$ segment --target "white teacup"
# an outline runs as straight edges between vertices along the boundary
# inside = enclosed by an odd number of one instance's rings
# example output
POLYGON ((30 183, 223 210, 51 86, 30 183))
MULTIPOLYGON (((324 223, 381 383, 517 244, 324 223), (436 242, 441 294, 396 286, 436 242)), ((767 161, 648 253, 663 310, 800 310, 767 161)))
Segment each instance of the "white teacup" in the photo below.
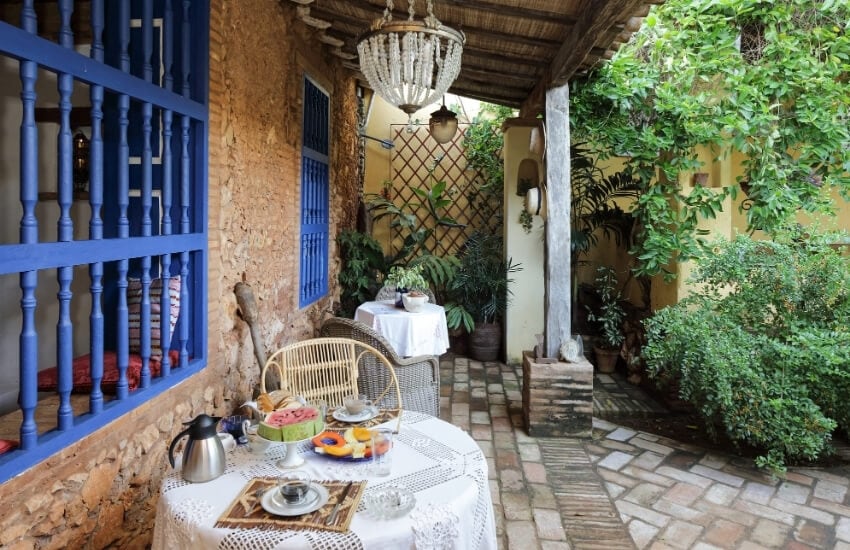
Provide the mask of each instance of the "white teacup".
POLYGON ((230 433, 224 432, 219 432, 217 435, 221 441, 223 447, 226 452, 232 451, 236 448, 237 444, 235 438, 230 433))
POLYGON ((361 414, 363 411, 372 406, 372 401, 367 399, 364 395, 355 396, 353 395, 344 399, 343 403, 347 413, 353 416, 361 414))

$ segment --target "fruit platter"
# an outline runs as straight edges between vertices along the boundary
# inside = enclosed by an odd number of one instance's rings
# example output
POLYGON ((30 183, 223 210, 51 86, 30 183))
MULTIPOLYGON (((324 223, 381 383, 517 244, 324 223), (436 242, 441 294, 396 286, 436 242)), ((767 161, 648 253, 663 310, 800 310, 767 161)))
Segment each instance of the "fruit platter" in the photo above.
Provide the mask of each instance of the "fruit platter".
POLYGON ((281 395, 278 391, 271 394, 261 394, 257 399, 256 403, 249 403, 260 415, 262 419, 257 428, 257 436, 271 443, 285 443, 287 447, 285 458, 276 463, 277 467, 283 469, 288 469, 300 466, 304 463, 304 459, 298 455, 297 444, 310 439, 322 433, 324 429, 324 411, 319 407, 311 405, 301 396, 281 395))
POLYGON ((371 459, 374 451, 379 455, 386 453, 390 445, 386 442, 378 442, 373 450, 372 448, 373 436, 373 431, 367 428, 357 427, 351 427, 342 432, 327 430, 320 433, 312 438, 315 453, 334 459, 352 461, 361 461, 371 459))

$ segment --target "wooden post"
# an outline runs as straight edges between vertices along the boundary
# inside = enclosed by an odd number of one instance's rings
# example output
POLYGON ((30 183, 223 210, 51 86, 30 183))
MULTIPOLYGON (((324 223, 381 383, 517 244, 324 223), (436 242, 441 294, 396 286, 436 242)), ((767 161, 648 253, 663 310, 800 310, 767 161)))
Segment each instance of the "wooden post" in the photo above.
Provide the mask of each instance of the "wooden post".
POLYGON ((570 267, 571 236, 570 231, 570 204, 571 198, 570 173, 569 85, 564 85, 547 90, 545 106, 546 134, 546 168, 547 210, 545 262, 546 273, 544 306, 545 324, 545 348, 547 357, 557 358, 561 343, 570 337, 571 302, 570 267))

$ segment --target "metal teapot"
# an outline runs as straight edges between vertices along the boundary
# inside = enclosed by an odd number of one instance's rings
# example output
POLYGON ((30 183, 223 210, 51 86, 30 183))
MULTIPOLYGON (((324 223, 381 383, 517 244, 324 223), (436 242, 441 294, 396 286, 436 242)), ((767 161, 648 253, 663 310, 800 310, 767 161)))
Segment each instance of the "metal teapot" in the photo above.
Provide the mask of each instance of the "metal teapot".
POLYGON ((172 468, 176 466, 173 453, 178 441, 185 435, 189 436, 182 456, 182 475, 185 480, 191 482, 206 482, 214 479, 223 474, 226 466, 225 450, 216 430, 216 425, 221 417, 211 417, 205 414, 200 414, 193 420, 183 424, 188 426, 185 430, 178 434, 170 444, 168 457, 172 468))

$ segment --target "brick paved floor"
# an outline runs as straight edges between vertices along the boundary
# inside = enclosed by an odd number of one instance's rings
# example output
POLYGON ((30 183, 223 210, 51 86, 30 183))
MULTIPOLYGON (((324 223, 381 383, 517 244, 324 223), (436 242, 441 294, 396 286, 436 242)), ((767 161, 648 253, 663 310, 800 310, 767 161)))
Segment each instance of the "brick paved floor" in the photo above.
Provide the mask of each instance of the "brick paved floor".
MULTIPOLYGON (((521 412, 521 368, 445 355, 441 361, 441 417, 469 431, 485 453, 490 467, 490 484, 500 548, 524 550, 589 549, 684 549, 833 548, 850 550, 850 468, 791 468, 785 479, 773 479, 756 470, 749 460, 712 452, 647 433, 637 432, 595 417, 593 439, 531 438, 524 433, 521 412)), ((628 392, 605 402, 625 407, 630 399, 648 414, 662 414, 626 387, 615 388, 612 381, 600 379, 596 383, 614 392, 628 392)), ((600 400, 609 399, 600 386, 600 400)))

